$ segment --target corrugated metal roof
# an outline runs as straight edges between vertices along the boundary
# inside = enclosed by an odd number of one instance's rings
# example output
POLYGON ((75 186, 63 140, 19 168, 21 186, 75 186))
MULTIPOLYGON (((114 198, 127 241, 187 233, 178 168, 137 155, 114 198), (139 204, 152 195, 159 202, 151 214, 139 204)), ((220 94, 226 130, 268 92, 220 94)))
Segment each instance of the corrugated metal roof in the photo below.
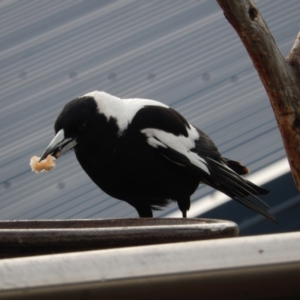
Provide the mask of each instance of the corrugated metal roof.
MULTIPOLYGON (((215 1, 72 1, 0 1, 0 105, 1 131, 0 219, 62 218, 133 217, 138 214, 128 204, 112 199, 97 188, 82 170, 71 152, 57 161, 57 170, 39 176, 30 171, 28 163, 31 156, 41 154, 53 136, 53 126, 55 118, 66 102, 87 92, 98 89, 123 97, 142 97, 159 100, 170 105, 182 113, 186 118, 211 136, 225 156, 241 161, 255 171, 273 163, 285 155, 275 119, 263 87, 242 44, 215 1)), ((300 1, 268 1, 256 1, 283 54, 287 55, 295 39, 299 26, 300 1)), ((209 187, 202 187, 193 195, 195 199, 210 192, 209 187)), ((175 205, 154 215, 161 216, 175 209, 175 205)))

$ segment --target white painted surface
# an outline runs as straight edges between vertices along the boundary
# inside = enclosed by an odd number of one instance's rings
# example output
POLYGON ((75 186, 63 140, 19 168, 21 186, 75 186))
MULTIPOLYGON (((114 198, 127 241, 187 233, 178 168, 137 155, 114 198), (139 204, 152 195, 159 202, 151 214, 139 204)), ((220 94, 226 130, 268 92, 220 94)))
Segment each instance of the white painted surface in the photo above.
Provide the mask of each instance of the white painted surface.
POLYGON ((177 274, 182 276, 191 272, 203 272, 216 270, 231 271, 242 268, 265 266, 276 264, 282 266, 300 262, 300 233, 288 233, 286 234, 268 235, 225 239, 160 245, 86 252, 67 254, 49 255, 25 258, 9 259, 0 260, 0 294, 5 291, 12 290, 33 289, 41 287, 49 287, 66 286, 77 283, 86 284, 94 282, 120 281, 124 279, 130 279, 164 275, 164 276, 177 274))

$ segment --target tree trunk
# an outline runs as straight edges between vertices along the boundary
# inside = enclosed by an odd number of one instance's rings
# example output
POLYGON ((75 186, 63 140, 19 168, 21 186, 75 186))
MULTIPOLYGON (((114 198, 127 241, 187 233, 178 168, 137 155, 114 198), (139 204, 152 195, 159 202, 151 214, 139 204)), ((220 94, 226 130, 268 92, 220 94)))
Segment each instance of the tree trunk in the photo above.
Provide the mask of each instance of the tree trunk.
POLYGON ((300 75, 300 32, 298 35, 294 45, 286 59, 281 54, 265 22, 259 12, 253 1, 249 0, 216 0, 223 10, 226 18, 236 31, 243 43, 250 56, 268 95, 280 130, 292 173, 298 191, 300 191, 300 87, 299 83, 300 75))

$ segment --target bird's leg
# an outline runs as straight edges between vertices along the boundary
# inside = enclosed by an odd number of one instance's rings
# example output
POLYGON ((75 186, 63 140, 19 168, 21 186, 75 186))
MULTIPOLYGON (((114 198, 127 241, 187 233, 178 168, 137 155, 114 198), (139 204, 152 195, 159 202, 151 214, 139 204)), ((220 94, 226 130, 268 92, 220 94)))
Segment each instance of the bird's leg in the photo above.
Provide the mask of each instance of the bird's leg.
POLYGON ((183 218, 187 218, 187 211, 189 210, 190 206, 190 198, 182 198, 177 200, 178 206, 181 212, 182 212, 182 216, 183 218))
POLYGON ((150 204, 149 206, 145 205, 146 206, 134 206, 136 209, 138 213, 140 218, 152 218, 153 216, 152 210, 150 204))

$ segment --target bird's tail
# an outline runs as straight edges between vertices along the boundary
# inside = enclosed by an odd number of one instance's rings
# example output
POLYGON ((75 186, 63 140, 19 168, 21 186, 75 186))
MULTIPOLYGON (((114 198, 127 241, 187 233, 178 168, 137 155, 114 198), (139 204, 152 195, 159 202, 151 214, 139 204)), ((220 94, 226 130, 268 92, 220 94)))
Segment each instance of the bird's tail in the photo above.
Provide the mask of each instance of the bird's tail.
POLYGON ((269 191, 260 187, 249 181, 241 177, 239 174, 244 174, 248 173, 248 169, 237 162, 226 159, 224 159, 224 164, 208 158, 208 165, 211 175, 205 179, 205 183, 229 196, 230 197, 235 200, 249 208, 262 215, 274 222, 277 223, 276 218, 269 212, 270 208, 268 205, 255 195, 264 195, 269 193, 269 191))

